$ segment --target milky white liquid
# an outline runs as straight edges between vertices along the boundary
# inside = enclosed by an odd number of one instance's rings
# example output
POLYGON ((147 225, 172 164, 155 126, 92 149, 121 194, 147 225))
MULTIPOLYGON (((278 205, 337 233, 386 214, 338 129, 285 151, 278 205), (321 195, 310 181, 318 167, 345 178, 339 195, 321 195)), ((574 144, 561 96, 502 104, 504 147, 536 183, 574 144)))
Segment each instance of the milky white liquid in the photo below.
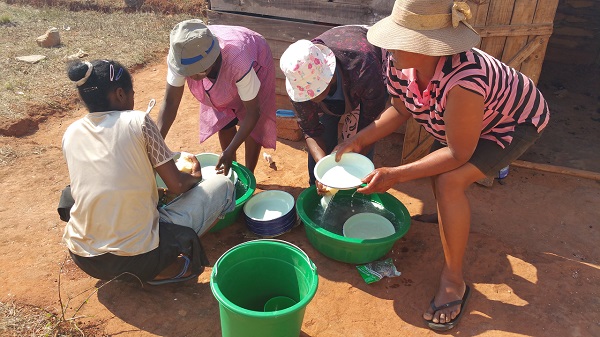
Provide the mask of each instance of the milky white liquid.
POLYGON ((357 176, 352 172, 341 166, 335 166, 324 173, 321 179, 321 183, 327 186, 340 187, 353 187, 358 186, 362 183, 361 178, 357 176))
POLYGON ((208 166, 202 167, 201 170, 203 180, 209 179, 217 175, 217 171, 215 170, 216 166, 212 165, 211 167, 210 165, 208 166))

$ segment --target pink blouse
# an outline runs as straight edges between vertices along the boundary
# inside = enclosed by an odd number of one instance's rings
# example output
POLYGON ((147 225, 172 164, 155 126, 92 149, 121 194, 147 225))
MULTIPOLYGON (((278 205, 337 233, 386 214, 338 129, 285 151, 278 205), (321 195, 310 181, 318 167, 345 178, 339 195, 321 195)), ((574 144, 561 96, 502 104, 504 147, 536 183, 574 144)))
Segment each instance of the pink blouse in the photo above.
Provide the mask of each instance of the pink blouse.
POLYGON ((204 141, 227 125, 236 117, 242 122, 246 115, 246 110, 237 90, 236 83, 241 80, 253 67, 261 83, 258 94, 260 118, 250 136, 266 148, 275 148, 277 135, 276 128, 275 79, 275 69, 270 48, 265 40, 261 35, 246 28, 234 26, 210 25, 209 29, 218 40, 221 48, 222 62, 218 76, 214 83, 206 78, 198 82, 188 77, 187 82, 191 92, 200 101, 200 142, 204 141))

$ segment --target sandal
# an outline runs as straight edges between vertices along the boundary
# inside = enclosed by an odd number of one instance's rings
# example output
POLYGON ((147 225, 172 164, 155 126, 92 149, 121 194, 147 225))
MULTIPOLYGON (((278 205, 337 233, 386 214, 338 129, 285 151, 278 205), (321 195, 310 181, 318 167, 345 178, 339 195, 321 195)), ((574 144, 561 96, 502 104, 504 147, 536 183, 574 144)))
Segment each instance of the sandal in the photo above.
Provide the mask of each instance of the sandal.
POLYGON ((460 311, 458 315, 451 321, 446 323, 435 323, 430 320, 425 320, 429 328, 436 331, 445 331, 449 330, 453 328, 457 325, 460 318, 465 310, 464 311, 465 306, 470 294, 470 287, 466 284, 465 292, 461 300, 453 301, 439 306, 435 306, 434 302, 435 298, 431 299, 430 305, 434 313, 442 309, 445 309, 453 306, 460 305, 460 311))
POLYGON ((180 255, 185 259, 184 265, 182 269, 179 274, 171 278, 157 280, 153 280, 147 281, 148 284, 153 285, 160 285, 187 281, 198 277, 200 275, 193 273, 189 275, 184 277, 187 272, 190 265, 190 258, 184 255, 180 255))
POLYGON ((428 223, 438 223, 438 217, 437 213, 432 213, 428 214, 419 214, 412 216, 411 215, 411 219, 421 222, 428 223))

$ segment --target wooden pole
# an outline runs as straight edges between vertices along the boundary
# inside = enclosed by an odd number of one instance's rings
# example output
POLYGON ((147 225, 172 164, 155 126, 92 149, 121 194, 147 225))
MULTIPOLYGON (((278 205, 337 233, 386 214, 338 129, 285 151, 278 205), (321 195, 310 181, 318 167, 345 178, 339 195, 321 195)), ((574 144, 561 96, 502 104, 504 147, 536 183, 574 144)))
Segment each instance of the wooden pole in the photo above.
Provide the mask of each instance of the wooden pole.
POLYGON ((600 173, 582 170, 559 166, 550 165, 546 164, 534 163, 520 160, 516 160, 510 164, 512 166, 536 170, 546 172, 562 174, 593 180, 600 181, 600 173))

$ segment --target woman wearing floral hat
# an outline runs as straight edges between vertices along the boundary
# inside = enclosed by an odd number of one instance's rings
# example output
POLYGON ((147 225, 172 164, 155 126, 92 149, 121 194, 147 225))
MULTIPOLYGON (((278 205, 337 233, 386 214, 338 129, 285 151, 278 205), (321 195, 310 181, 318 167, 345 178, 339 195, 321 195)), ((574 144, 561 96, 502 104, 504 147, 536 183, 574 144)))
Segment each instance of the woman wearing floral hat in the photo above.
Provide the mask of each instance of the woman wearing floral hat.
MULTIPOLYGON (((329 30, 312 40, 300 40, 289 46, 280 59, 280 66, 286 77, 286 89, 291 99, 299 121, 299 125, 304 133, 309 152, 308 157, 309 185, 314 185, 316 181, 313 172, 316 162, 330 153, 338 143, 338 124, 345 115, 341 138, 345 139, 372 123, 385 108, 390 99, 385 87, 382 50, 367 41, 367 27, 355 25, 336 27, 329 30), (354 111, 360 106, 358 113, 354 111)), ((362 153, 372 158, 373 154, 372 147, 364 148, 362 153)))
POLYGON ((549 119, 548 106, 531 79, 475 47, 481 38, 466 21, 471 15, 467 3, 444 0, 397 0, 390 16, 376 23, 369 31, 367 36, 370 42, 390 52, 387 86, 392 98, 392 105, 374 123, 340 146, 337 157, 348 151, 356 152, 392 132, 412 117, 436 139, 430 153, 421 159, 401 166, 377 168, 363 180, 369 185, 357 191, 364 193, 383 193, 396 184, 424 177, 431 177, 437 204, 439 229, 445 258, 438 289, 423 316, 428 326, 435 330, 448 330, 454 327, 465 310, 465 303, 471 291, 463 276, 463 258, 466 248, 470 225, 470 207, 465 191, 474 182, 499 171, 521 155, 539 138, 549 119))
POLYGON ((271 51, 265 39, 257 33, 243 27, 217 25, 205 26, 201 20, 193 19, 178 23, 170 32, 170 48, 167 59, 168 69, 165 99, 160 109, 157 123, 164 138, 176 117, 186 81, 191 92, 200 103, 200 143, 218 132, 221 147, 223 151, 217 166, 223 168, 224 173, 228 174, 232 161, 236 159, 236 151, 243 142, 245 146, 245 166, 254 172, 262 147, 275 149, 276 143, 275 71, 271 51), (240 123, 238 131, 235 126, 240 123))

